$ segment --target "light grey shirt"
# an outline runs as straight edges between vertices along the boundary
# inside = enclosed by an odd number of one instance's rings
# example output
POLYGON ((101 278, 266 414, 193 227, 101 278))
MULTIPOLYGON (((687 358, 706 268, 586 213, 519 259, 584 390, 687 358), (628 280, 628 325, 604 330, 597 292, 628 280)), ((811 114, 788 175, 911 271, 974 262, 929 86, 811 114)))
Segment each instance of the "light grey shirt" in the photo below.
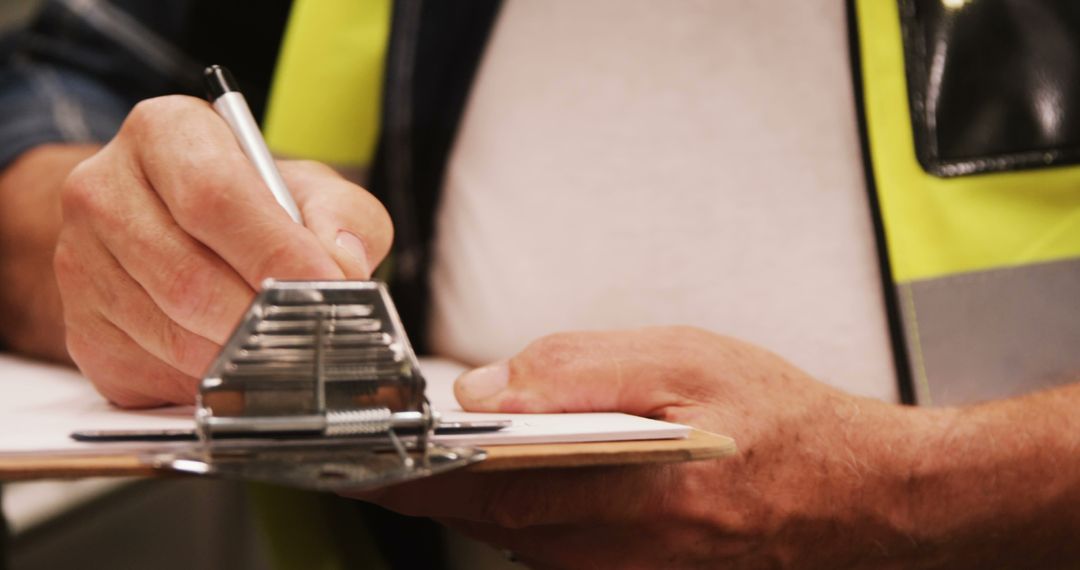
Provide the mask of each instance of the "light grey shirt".
POLYGON ((433 286, 432 342, 438 353, 473 365, 508 357, 539 336, 565 330, 688 324, 747 339, 776 351, 820 379, 849 391, 894 402, 897 393, 858 141, 843 3, 835 0, 510 0, 505 4, 482 62, 451 158, 438 220, 433 286))

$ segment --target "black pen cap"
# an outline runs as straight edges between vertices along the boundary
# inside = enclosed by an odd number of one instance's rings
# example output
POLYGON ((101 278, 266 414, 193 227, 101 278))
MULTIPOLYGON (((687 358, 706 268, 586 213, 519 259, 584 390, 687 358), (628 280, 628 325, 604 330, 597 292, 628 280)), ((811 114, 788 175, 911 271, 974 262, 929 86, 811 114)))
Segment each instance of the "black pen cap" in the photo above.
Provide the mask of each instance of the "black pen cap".
POLYGON ((212 102, 226 93, 239 91, 238 85, 230 71, 225 67, 218 65, 211 65, 204 70, 204 82, 208 99, 212 102))

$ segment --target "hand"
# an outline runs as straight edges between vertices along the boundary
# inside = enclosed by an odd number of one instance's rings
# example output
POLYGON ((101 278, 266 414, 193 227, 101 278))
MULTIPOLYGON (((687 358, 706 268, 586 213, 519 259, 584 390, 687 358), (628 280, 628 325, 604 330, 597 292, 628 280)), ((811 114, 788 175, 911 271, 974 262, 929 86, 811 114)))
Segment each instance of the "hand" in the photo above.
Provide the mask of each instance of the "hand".
POLYGON ((821 384, 773 354, 745 343, 691 328, 653 328, 629 331, 562 334, 540 339, 511 360, 465 374, 455 386, 459 401, 467 410, 489 412, 561 412, 620 411, 682 423, 735 438, 741 452, 734 458, 677 464, 491 473, 454 473, 361 496, 406 514, 434 517, 473 536, 514 552, 521 559, 535 568, 843 568, 894 562, 911 548, 918 533, 912 529, 905 506, 906 478, 936 415, 851 396, 821 384))
POLYGON ((63 223, 55 253, 54 268, 63 303, 67 348, 72 359, 106 397, 121 407, 193 402, 197 381, 226 339, 264 279, 365 279, 389 249, 392 232, 386 211, 373 196, 336 175, 330 168, 313 163, 280 162, 280 170, 303 212, 306 228, 294 223, 276 202, 222 120, 204 100, 173 96, 144 101, 134 108, 116 137, 93 157, 80 164, 67 178, 62 191, 63 223))

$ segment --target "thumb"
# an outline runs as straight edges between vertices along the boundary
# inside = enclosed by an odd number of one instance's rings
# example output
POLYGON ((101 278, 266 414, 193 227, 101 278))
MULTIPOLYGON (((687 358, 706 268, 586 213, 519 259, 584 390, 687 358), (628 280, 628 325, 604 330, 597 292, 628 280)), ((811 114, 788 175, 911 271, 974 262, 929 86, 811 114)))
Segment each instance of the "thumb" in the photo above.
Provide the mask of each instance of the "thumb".
POLYGON ((323 247, 335 260, 348 279, 369 279, 377 266, 388 253, 392 240, 393 230, 389 215, 381 203, 364 189, 346 180, 330 167, 311 161, 278 161, 282 175, 302 210, 305 226, 314 233, 323 247))
POLYGON ((626 331, 565 333, 545 337, 533 343, 513 358, 465 373, 455 383, 455 395, 465 410, 480 412, 525 413, 599 412, 615 411, 654 417, 664 408, 682 402, 680 385, 688 379, 702 377, 689 369, 695 365, 694 358, 687 358, 687 338, 679 333, 696 334, 684 329, 661 329, 655 328, 626 331))

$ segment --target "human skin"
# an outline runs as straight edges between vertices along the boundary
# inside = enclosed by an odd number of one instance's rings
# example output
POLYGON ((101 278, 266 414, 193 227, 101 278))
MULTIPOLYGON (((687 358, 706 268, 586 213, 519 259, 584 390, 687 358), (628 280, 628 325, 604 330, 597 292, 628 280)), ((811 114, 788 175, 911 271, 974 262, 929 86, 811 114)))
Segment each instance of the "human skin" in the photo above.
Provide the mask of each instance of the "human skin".
POLYGON ((199 377, 225 341, 264 279, 365 279, 388 252, 393 232, 385 208, 372 196, 323 165, 307 162, 279 161, 280 169, 303 214, 305 226, 294 223, 274 200, 222 119, 204 101, 180 95, 143 101, 132 110, 115 138, 103 147, 59 145, 40 147, 26 153, 0 175, 0 279, 0 307, 13 318, 0 329, 4 344, 26 354, 74 362, 106 398, 126 408, 192 402, 199 377))
POLYGON ((1080 385, 967 408, 916 409, 853 396, 824 385, 765 349, 697 329, 677 327, 561 334, 540 339, 512 359, 462 376, 454 388, 464 409, 485 412, 565 412, 620 411, 682 423, 736 438, 739 454, 724 459, 677 464, 486 473, 456 472, 359 496, 406 514, 433 517, 474 537, 510 550, 534 568, 1080 568, 1080 385))
POLYGON ((75 166, 98 151, 100 147, 92 145, 47 145, 26 152, 0 175, 0 284, 0 313, 3 317, 3 324, 0 328, 0 343, 10 350, 38 358, 56 361, 69 361, 65 346, 62 308, 53 270, 53 254, 61 225, 60 190, 67 175, 75 166))

